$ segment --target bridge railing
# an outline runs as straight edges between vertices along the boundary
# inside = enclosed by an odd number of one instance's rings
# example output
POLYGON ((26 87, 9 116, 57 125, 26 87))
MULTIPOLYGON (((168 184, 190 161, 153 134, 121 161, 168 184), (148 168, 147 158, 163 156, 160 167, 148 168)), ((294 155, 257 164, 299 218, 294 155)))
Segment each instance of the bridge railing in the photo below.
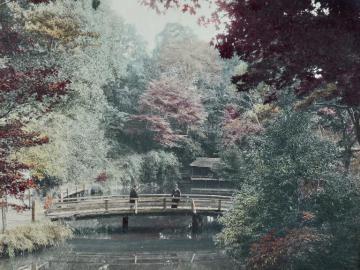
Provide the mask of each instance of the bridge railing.
POLYGON ((148 266, 151 264, 157 264, 183 262, 193 263, 206 262, 210 262, 223 259, 230 260, 224 253, 215 251, 188 251, 164 252, 155 252, 144 252, 132 254, 123 253, 119 254, 107 254, 103 253, 99 254, 86 253, 78 254, 79 253, 71 254, 67 254, 67 256, 54 258, 49 262, 51 266, 55 265, 66 264, 69 262, 75 262, 79 265, 81 264, 95 266, 108 264, 112 266, 123 266, 135 264, 145 264, 148 266))
MULTIPOLYGON (((68 203, 87 200, 93 200, 114 199, 129 199, 129 195, 106 195, 96 196, 92 195, 94 196, 83 196, 68 198, 62 198, 64 199, 59 198, 56 203, 68 203)), ((184 194, 179 198, 197 198, 195 199, 203 198, 226 199, 224 200, 233 198, 231 196, 217 195, 194 194, 193 194, 184 194)), ((172 198, 171 194, 138 194, 139 198, 172 198)))
POLYGON ((232 206, 232 197, 215 195, 203 195, 185 194, 179 198, 180 202, 174 202, 170 194, 139 194, 139 198, 135 199, 135 203, 130 203, 129 196, 96 196, 67 199, 61 202, 54 203, 51 208, 49 208, 46 214, 49 216, 74 215, 78 214, 95 213, 103 214, 106 213, 146 213, 166 211, 179 211, 186 210, 195 213, 198 211, 226 211, 232 206))

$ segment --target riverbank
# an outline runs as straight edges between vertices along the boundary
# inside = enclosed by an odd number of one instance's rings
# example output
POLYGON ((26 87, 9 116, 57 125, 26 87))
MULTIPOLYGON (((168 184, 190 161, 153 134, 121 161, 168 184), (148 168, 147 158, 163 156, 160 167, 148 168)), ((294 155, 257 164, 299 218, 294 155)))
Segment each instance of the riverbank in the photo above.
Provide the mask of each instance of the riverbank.
POLYGON ((72 229, 63 225, 46 222, 37 222, 29 224, 21 225, 11 229, 6 230, 4 234, 0 234, 0 257, 12 257, 18 254, 30 253, 47 247, 55 246, 73 237, 72 229))

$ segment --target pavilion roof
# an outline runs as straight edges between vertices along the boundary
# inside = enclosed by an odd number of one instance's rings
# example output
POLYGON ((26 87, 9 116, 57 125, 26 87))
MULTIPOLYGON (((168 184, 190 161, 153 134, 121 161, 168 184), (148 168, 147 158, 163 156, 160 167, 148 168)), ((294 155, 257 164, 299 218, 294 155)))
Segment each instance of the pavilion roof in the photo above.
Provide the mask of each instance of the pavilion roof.
POLYGON ((213 158, 203 157, 199 157, 189 165, 192 167, 199 167, 210 168, 214 168, 220 164, 220 158, 213 158))

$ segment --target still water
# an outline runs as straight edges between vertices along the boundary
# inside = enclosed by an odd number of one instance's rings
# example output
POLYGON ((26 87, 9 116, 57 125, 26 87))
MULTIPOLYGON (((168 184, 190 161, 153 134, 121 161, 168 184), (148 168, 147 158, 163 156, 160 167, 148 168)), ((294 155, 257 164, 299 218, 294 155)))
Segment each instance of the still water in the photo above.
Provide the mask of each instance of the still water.
POLYGON ((39 252, 35 254, 20 256, 13 259, 6 259, 0 260, 0 269, 17 270, 24 266, 29 266, 35 263, 39 266, 43 265, 42 269, 77 270, 89 269, 104 270, 116 269, 141 270, 169 269, 184 270, 188 269, 205 270, 232 270, 237 268, 230 258, 226 256, 224 251, 215 246, 215 235, 220 229, 211 222, 204 227, 201 232, 193 234, 190 228, 191 220, 184 217, 179 218, 169 217, 157 217, 149 218, 135 217, 129 219, 129 230, 123 233, 119 227, 120 219, 112 219, 106 220, 77 222, 69 225, 77 228, 78 233, 76 237, 59 246, 39 252))

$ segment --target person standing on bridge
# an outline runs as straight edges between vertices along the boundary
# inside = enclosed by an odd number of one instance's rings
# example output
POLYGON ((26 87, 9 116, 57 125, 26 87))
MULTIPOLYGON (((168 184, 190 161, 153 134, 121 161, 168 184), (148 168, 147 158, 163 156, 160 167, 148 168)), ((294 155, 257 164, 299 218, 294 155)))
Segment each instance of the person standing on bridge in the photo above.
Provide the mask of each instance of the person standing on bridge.
POLYGON ((138 200, 138 194, 136 189, 137 189, 136 185, 133 185, 130 191, 130 198, 129 202, 131 203, 131 208, 135 207, 134 206, 133 203, 134 205, 137 198, 138 200))
POLYGON ((178 186, 178 184, 175 184, 175 186, 172 192, 172 204, 171 208, 177 208, 179 201, 180 203, 181 192, 178 186))

